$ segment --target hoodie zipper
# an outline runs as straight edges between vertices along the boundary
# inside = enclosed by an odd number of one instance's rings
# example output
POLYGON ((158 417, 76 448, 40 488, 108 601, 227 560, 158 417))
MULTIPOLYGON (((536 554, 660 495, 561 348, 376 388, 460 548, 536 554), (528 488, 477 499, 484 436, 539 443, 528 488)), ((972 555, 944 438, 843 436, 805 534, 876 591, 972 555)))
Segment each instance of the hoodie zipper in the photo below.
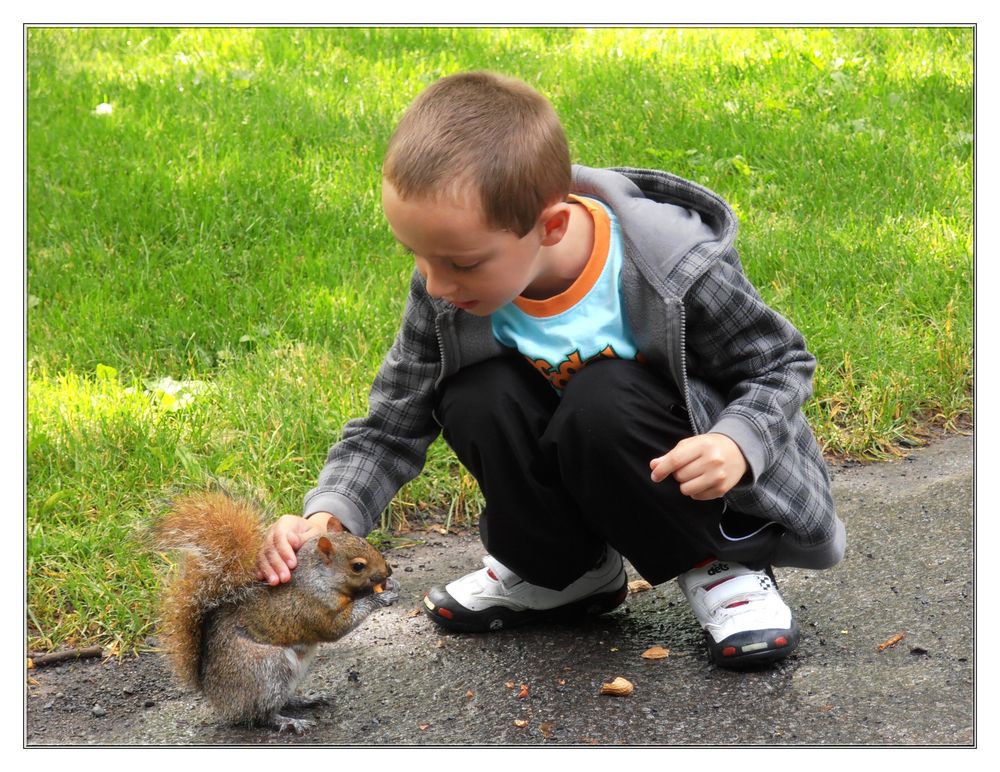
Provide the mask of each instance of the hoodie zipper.
MULTIPOLYGON (((686 347, 686 315, 683 303, 679 303, 680 315, 681 368, 683 395, 688 413, 689 422, 695 436, 701 434, 694 416, 694 412, 691 408, 691 402, 687 368, 686 347)), ((722 497, 723 515, 728 509, 728 494, 722 497)))
MULTIPOLYGON (((439 348, 441 367, 440 373, 435 382, 434 386, 435 392, 439 388, 444 379, 444 375, 446 371, 446 351, 444 341, 444 336, 441 322, 447 311, 436 313, 434 321, 435 333, 439 348)), ((433 419, 439 426, 443 427, 443 423, 437 414, 436 408, 432 408, 431 413, 433 419)))
POLYGON ((683 303, 679 303, 680 313, 680 361, 682 381, 683 396, 688 414, 688 419, 695 436, 701 433, 697 425, 692 408, 689 385, 687 368, 686 345, 686 315, 683 303))

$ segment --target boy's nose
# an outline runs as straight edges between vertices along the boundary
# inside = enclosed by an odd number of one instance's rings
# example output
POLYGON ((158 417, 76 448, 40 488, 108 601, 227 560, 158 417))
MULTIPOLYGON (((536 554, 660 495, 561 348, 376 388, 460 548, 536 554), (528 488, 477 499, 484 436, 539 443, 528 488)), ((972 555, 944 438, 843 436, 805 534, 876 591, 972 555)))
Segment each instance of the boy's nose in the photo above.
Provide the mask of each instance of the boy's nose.
POLYGON ((454 282, 448 280, 443 277, 439 271, 424 270, 423 272, 426 282, 426 288, 429 295, 436 298, 442 298, 448 296, 454 288, 454 282))

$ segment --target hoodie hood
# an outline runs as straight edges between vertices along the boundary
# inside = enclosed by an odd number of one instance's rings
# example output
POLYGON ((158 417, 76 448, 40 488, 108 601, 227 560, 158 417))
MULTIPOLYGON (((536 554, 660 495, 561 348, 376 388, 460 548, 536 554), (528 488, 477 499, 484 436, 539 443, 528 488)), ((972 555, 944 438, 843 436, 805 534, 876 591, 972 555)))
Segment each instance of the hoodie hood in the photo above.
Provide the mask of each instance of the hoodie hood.
POLYGON ((738 222, 732 210, 721 197, 704 187, 666 172, 631 168, 601 169, 573 166, 573 192, 601 199, 609 205, 621 222, 627 249, 634 255, 656 255, 656 264, 647 263, 639 266, 654 284, 668 287, 672 295, 683 296, 708 262, 721 258, 739 268, 739 259, 733 247, 738 229, 738 222), (691 262, 692 253, 702 259, 691 262))

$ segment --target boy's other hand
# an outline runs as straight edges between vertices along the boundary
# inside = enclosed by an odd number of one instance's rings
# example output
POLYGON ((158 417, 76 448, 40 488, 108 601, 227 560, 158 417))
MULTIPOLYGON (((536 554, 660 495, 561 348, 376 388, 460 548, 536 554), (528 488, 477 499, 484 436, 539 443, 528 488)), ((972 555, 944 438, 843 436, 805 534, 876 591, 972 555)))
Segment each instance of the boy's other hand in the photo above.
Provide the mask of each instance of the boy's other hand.
POLYGON ((660 482, 672 475, 679 484, 681 493, 696 500, 709 500, 720 498, 735 486, 747 471, 747 463, 737 444, 725 434, 709 433, 683 439, 666 455, 653 459, 650 463, 651 477, 654 482, 660 482))
POLYGON ((316 513, 308 519, 294 515, 285 515, 279 518, 265 532, 264 543, 257 558, 257 578, 266 581, 272 586, 290 581, 292 571, 297 564, 296 551, 312 537, 325 534, 329 528, 336 531, 344 530, 342 525, 333 515, 326 513, 316 513))

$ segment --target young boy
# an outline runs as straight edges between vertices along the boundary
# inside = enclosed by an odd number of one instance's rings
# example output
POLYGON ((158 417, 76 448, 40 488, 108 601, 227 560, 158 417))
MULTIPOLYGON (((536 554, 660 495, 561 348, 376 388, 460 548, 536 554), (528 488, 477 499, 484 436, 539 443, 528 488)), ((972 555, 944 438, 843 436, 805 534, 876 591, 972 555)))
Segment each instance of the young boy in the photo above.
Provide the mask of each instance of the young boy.
POLYGON ((479 526, 487 554, 483 568, 426 593, 424 610, 437 624, 454 631, 488 631, 556 616, 611 611, 627 594, 623 556, 653 585, 677 577, 719 666, 737 667, 784 658, 797 646, 799 628, 775 587, 772 565, 827 568, 842 559, 845 529, 835 514, 826 467, 800 408, 809 395, 815 362, 798 331, 765 304, 745 277, 733 244, 738 224, 725 202, 705 188, 660 171, 571 168, 564 132, 550 104, 527 84, 477 71, 444 78, 426 89, 408 109, 391 139, 383 170, 383 211, 396 238, 414 257, 416 267, 399 333, 373 384, 369 416, 348 423, 305 503, 304 517, 285 516, 272 525, 258 562, 259 576, 273 584, 289 579, 299 545, 332 520, 363 536, 399 488, 421 471, 427 448, 439 431, 480 484, 486 502, 479 526))

